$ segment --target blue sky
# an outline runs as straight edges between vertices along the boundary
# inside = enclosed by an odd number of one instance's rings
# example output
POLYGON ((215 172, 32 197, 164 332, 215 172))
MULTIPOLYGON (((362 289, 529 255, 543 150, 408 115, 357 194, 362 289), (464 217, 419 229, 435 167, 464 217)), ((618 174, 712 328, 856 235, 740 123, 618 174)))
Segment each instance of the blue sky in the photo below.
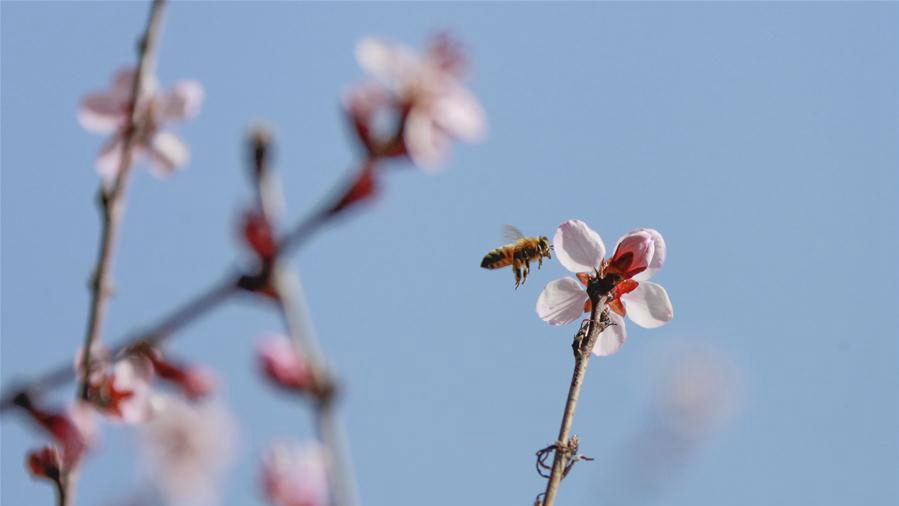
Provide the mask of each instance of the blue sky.
MULTIPOLYGON (((592 362, 574 425, 583 451, 598 461, 579 465, 563 484, 560 500, 567 504, 895 504, 899 498, 898 332, 899 38, 897 3, 232 3, 175 3, 167 10, 158 68, 163 86, 185 77, 203 81, 208 95, 200 117, 178 129, 193 151, 190 167, 163 183, 140 168, 133 179, 115 270, 117 293, 106 324, 109 339, 152 320, 216 278, 242 256, 233 229, 240 208, 250 201, 240 140, 248 124, 261 119, 275 125, 279 141, 277 165, 287 193, 289 218, 299 218, 353 167, 356 152, 337 106, 341 89, 362 77, 352 54, 356 40, 374 33, 418 45, 437 30, 449 28, 472 50, 472 87, 487 111, 491 134, 482 144, 459 146, 443 174, 431 177, 409 167, 391 172, 379 201, 357 216, 330 227, 295 257, 324 346, 347 385, 344 414, 364 504, 531 503, 544 482, 534 471, 533 453, 555 438, 570 374, 570 327, 548 328, 532 309, 543 284, 566 273, 553 260, 514 292, 511 273, 479 270, 481 255, 499 244, 502 223, 544 236, 569 217, 585 220, 610 243, 633 227, 660 229, 669 244, 668 262, 656 279, 669 290, 676 319, 657 331, 630 327, 630 339, 619 354, 592 362), (659 422, 653 399, 685 355, 721 356, 732 413, 694 445, 655 460, 662 477, 643 487, 649 467, 630 465, 659 422)), ((103 139, 80 130, 74 114, 80 95, 104 87, 115 68, 133 63, 133 46, 148 11, 144 3, 2 3, 2 382, 69 359, 81 341, 87 305, 86 283, 98 236, 93 158, 103 139)), ((256 486, 258 452, 271 439, 311 435, 307 410, 270 391, 257 375, 251 357, 258 334, 278 329, 279 320, 262 306, 242 301, 228 305, 177 337, 171 351, 216 366, 241 425, 240 458, 226 487, 227 504, 261 504, 256 486)), ((140 482, 131 432, 112 426, 82 471, 79 504, 111 504, 140 482)), ((22 464, 25 452, 43 441, 16 416, 3 416, 0 503, 41 505, 52 501, 50 488, 27 477, 22 464)))

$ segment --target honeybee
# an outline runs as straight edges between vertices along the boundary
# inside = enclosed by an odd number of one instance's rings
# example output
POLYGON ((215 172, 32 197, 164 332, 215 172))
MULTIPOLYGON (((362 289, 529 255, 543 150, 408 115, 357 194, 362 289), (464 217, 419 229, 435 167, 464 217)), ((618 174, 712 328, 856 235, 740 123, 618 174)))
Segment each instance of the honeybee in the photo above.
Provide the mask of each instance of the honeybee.
POLYGON ((515 285, 516 289, 525 281, 529 273, 530 261, 536 260, 540 269, 543 258, 551 258, 551 246, 547 237, 543 236, 537 237, 525 237, 517 228, 506 224, 503 228, 504 237, 512 242, 506 245, 492 250, 485 255, 480 266, 486 269, 496 269, 511 265, 515 278, 515 285))

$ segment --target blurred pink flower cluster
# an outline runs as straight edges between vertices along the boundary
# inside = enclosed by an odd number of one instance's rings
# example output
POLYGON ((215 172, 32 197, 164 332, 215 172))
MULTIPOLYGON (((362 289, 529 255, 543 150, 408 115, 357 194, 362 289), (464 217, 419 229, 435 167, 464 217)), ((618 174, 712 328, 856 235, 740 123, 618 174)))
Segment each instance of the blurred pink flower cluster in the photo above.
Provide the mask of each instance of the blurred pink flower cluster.
POLYGON ((205 96, 203 87, 197 81, 187 80, 177 82, 171 90, 161 91, 155 77, 149 77, 142 83, 142 92, 136 104, 136 119, 133 133, 129 121, 133 96, 135 70, 130 68, 120 70, 114 75, 109 90, 89 94, 82 99, 78 112, 78 121, 89 132, 113 135, 102 148, 96 160, 96 166, 101 176, 108 180, 114 179, 122 168, 126 134, 133 134, 133 147, 132 164, 138 157, 146 157, 157 175, 166 176, 189 161, 189 148, 173 133, 164 129, 166 125, 194 117, 199 111, 205 96))
POLYGON ((327 475, 328 460, 325 448, 316 442, 310 441, 301 445, 294 443, 284 443, 272 446, 264 456, 262 468, 262 488, 267 499, 275 506, 327 506, 329 498, 327 475))
POLYGON ((445 160, 452 140, 457 139, 472 142, 482 139, 486 131, 486 123, 484 111, 475 97, 463 84, 466 68, 466 60, 459 44, 445 33, 434 38, 428 49, 422 55, 405 45, 379 38, 365 38, 357 44, 356 55, 360 65, 373 79, 349 89, 344 96, 344 104, 360 141, 372 158, 407 156, 423 169, 432 170, 440 166, 445 160))

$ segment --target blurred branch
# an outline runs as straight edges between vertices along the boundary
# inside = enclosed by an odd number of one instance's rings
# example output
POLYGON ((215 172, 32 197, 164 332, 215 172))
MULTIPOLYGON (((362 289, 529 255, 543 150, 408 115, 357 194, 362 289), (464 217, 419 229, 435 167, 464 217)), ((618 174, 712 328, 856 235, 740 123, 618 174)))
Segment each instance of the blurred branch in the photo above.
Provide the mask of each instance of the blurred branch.
MULTIPOLYGON (((253 273, 229 270, 221 280, 212 284, 192 297, 146 329, 130 333, 110 348, 113 354, 119 353, 141 342, 159 344, 168 339, 175 333, 219 306, 232 295, 249 285, 259 285, 266 281, 267 274, 263 272, 253 273)), ((354 174, 338 188, 337 192, 327 197, 322 204, 288 230, 278 242, 277 250, 279 256, 298 250, 332 217, 336 215, 335 210, 359 184, 359 174, 354 174)), ((14 399, 23 394, 36 399, 46 392, 66 384, 75 378, 71 362, 65 362, 28 381, 14 383, 0 399, 0 412, 4 412, 15 406, 14 399)))
POLYGON ((146 29, 138 44, 138 62, 132 86, 128 120, 124 130, 122 151, 118 170, 110 186, 103 182, 99 191, 99 200, 102 216, 101 235, 98 256, 91 283, 91 295, 87 328, 84 341, 81 367, 85 372, 78 394, 82 399, 87 399, 90 374, 91 356, 94 345, 99 342, 102 324, 112 290, 111 273, 114 250, 124 210, 124 195, 133 159, 133 152, 137 133, 140 129, 140 117, 138 105, 144 91, 143 87, 152 70, 158 33, 165 0, 153 0, 146 29))
POLYGON ((570 433, 579 396, 593 348, 601 332, 611 324, 606 313, 606 297, 591 297, 592 307, 590 318, 584 322, 573 340, 572 347, 574 353, 575 365, 557 440, 554 444, 538 453, 538 473, 540 468, 541 459, 545 457, 546 451, 551 449, 553 453, 553 461, 546 488, 542 500, 538 497, 535 505, 552 506, 562 479, 566 476, 573 464, 579 460, 591 460, 587 458, 578 458, 577 453, 578 440, 576 436, 571 437, 570 433))
MULTIPOLYGON (((351 506, 357 503, 354 482, 348 460, 345 439, 339 419, 336 415, 335 397, 336 386, 323 352, 308 321, 304 322, 302 316, 309 317, 302 297, 298 276, 285 265, 280 257, 276 255, 261 269, 270 273, 270 283, 274 290, 286 330, 299 356, 304 357, 311 371, 312 381, 310 392, 314 397, 313 407, 318 436, 329 452, 328 479, 333 506, 351 506)), ((259 209, 269 224, 275 223, 282 194, 280 183, 268 163, 270 156, 270 133, 258 128, 251 136, 254 167, 253 171, 259 209)), ((303 234, 294 236, 293 244, 283 239, 280 246, 302 243, 303 234)))

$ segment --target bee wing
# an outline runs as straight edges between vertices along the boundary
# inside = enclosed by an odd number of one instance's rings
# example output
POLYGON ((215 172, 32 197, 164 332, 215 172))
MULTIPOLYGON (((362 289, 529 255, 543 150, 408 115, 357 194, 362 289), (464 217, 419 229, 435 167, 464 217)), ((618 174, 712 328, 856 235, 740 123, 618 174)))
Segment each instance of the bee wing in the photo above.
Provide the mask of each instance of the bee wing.
POLYGON ((505 224, 502 228, 502 234, 504 239, 510 242, 514 242, 520 239, 525 237, 523 233, 517 228, 509 224, 505 224))

